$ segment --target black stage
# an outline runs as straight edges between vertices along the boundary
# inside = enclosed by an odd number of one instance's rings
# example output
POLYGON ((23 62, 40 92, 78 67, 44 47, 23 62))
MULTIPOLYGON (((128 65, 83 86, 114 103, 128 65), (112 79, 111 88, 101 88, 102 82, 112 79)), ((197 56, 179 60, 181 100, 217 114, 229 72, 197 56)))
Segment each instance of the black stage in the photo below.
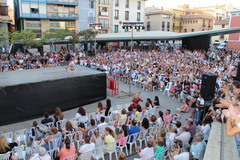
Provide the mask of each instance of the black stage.
POLYGON ((48 111, 50 114, 54 113, 55 107, 60 107, 64 111, 101 100, 106 99, 106 74, 101 72, 84 67, 79 66, 75 66, 76 71, 66 71, 64 67, 60 67, 40 69, 30 70, 15 71, 0 73, 0 126, 13 123, 27 120, 43 116, 44 112, 48 111))

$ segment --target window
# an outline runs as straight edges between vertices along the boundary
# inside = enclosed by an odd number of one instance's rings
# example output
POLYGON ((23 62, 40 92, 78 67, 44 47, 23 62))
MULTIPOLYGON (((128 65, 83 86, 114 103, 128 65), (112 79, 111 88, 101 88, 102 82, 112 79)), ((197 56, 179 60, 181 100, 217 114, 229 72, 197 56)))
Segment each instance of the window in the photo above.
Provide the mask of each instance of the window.
POLYGON ((170 26, 170 22, 167 22, 167 27, 169 30, 170 26))
POLYGON ((8 16, 8 7, 6 6, 0 6, 0 15, 4 16, 8 16))
POLYGON ((187 29, 184 29, 185 34, 187 31, 187 29))
POLYGON ((173 27, 175 27, 175 23, 173 23, 173 27))
POLYGON ((125 11, 125 20, 129 20, 129 11, 125 11))
POLYGON ((139 9, 140 11, 141 7, 141 2, 139 0, 137 3, 137 9, 139 9))
POLYGON ((88 23, 94 23, 95 21, 94 12, 92 11, 91 10, 88 14, 88 23))
POLYGON ((119 10, 115 10, 115 19, 119 19, 119 10))
POLYGON ((90 1, 89 4, 89 8, 94 9, 94 1, 90 1))
POLYGON ((225 25, 223 23, 222 28, 225 28, 225 25))
POLYGON ((220 39, 224 39, 224 35, 220 35, 220 39))
POLYGON ((99 0, 99 4, 108 5, 109 4, 108 0, 99 0))
POLYGON ((129 8, 129 0, 126 0, 126 2, 125 7, 128 8, 129 8))
POLYGON ((147 31, 150 31, 150 22, 147 22, 147 31))
POLYGON ((117 33, 118 33, 118 28, 119 26, 118 25, 114 25, 114 32, 117 33))
POLYGON ((39 9, 37 8, 31 8, 31 13, 34 14, 38 14, 39 13, 39 9))
POLYGON ((165 22, 163 20, 162 25, 162 29, 166 28, 165 27, 165 22))
POLYGON ((170 15, 162 15, 162 18, 166 19, 170 19, 170 15))
POLYGON ((109 8, 107 7, 99 7, 99 16, 109 16, 109 8))
POLYGON ((141 13, 139 12, 137 12, 137 21, 141 21, 141 13))
POLYGON ((198 23, 198 20, 196 20, 196 23, 198 23))
POLYGON ((191 32, 194 32, 194 29, 191 29, 191 32))
POLYGON ((103 28, 109 28, 109 20, 107 19, 99 19, 99 21, 102 25, 103 28))
POLYGON ((26 27, 25 26, 26 30, 31 30, 37 34, 41 34, 41 23, 42 22, 38 21, 27 20, 25 21, 26 27))
POLYGON ((162 28, 162 31, 164 31, 164 28, 162 28))
POLYGON ((119 0, 115 0, 115 6, 118 7, 119 5, 119 0))

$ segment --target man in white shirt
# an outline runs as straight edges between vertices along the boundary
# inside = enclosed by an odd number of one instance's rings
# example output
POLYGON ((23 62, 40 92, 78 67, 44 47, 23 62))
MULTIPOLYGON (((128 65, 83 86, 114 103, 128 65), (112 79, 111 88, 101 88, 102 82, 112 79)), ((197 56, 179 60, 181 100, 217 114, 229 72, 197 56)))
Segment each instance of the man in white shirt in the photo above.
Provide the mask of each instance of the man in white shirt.
POLYGON ((86 135, 88 136, 85 136, 84 143, 80 148, 78 152, 78 157, 79 155, 80 159, 91 159, 91 155, 93 150, 95 149, 95 145, 94 143, 90 143, 90 136, 86 135))
POLYGON ((30 160, 41 160, 39 159, 44 160, 51 160, 51 158, 47 153, 46 149, 44 147, 40 147, 38 150, 38 154, 37 154, 30 158, 30 160))
POLYGON ((204 136, 203 135, 198 133, 195 137, 195 141, 196 142, 192 143, 191 147, 191 151, 195 159, 202 160, 203 160, 204 155, 206 147, 206 145, 205 141, 203 141, 204 136))
POLYGON ((149 160, 149 159, 154 157, 154 156, 153 142, 152 141, 148 141, 146 145, 146 148, 145 148, 141 150, 141 149, 140 147, 136 147, 137 153, 138 151, 138 155, 141 159, 142 160, 149 160))
POLYGON ((196 108, 197 106, 196 111, 195 122, 196 126, 200 124, 202 117, 203 110, 204 108, 204 104, 205 102, 201 94, 200 93, 198 100, 197 98, 196 108))
POLYGON ((174 152, 174 156, 173 154, 174 160, 189 160, 190 156, 189 153, 190 149, 190 145, 188 143, 184 143, 182 148, 182 152, 180 154, 180 149, 179 145, 178 147, 174 152))
POLYGON ((191 135, 189 131, 189 127, 186 125, 184 125, 182 129, 182 133, 178 136, 175 137, 176 142, 177 141, 181 141, 183 143, 188 143, 191 137, 191 135))

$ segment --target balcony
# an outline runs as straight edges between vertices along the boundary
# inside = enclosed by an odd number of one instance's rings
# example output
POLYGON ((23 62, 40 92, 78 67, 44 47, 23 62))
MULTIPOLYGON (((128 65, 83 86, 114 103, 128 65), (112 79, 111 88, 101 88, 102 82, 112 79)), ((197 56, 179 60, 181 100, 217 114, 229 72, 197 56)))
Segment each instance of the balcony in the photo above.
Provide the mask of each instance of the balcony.
POLYGON ((99 12, 99 16, 109 16, 109 13, 107 12, 99 12))
POLYGON ((202 27, 206 27, 205 23, 204 25, 203 23, 202 27))
POLYGON ((209 25, 208 24, 208 28, 211 28, 213 26, 209 25))
POLYGON ((173 28, 178 29, 182 29, 182 26, 176 25, 174 26, 173 27, 173 28))
POLYGON ((79 0, 46 0, 48 4, 58 4, 69 5, 73 5, 77 6, 79 2, 77 1, 79 0))
POLYGON ((177 17, 173 16, 173 20, 183 20, 183 17, 177 17))
POLYGON ((77 20, 78 18, 78 14, 74 13, 70 13, 58 12, 48 12, 47 15, 48 18, 51 19, 64 19, 73 20, 77 20))

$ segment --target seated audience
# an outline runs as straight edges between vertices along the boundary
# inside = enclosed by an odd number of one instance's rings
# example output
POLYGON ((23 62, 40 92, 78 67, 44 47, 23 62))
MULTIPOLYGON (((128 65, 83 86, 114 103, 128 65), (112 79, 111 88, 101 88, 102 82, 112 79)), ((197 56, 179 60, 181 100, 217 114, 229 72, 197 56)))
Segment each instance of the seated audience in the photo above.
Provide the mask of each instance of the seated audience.
POLYGON ((53 122, 53 119, 49 117, 49 113, 47 112, 44 113, 44 118, 41 122, 41 124, 44 124, 53 122))

